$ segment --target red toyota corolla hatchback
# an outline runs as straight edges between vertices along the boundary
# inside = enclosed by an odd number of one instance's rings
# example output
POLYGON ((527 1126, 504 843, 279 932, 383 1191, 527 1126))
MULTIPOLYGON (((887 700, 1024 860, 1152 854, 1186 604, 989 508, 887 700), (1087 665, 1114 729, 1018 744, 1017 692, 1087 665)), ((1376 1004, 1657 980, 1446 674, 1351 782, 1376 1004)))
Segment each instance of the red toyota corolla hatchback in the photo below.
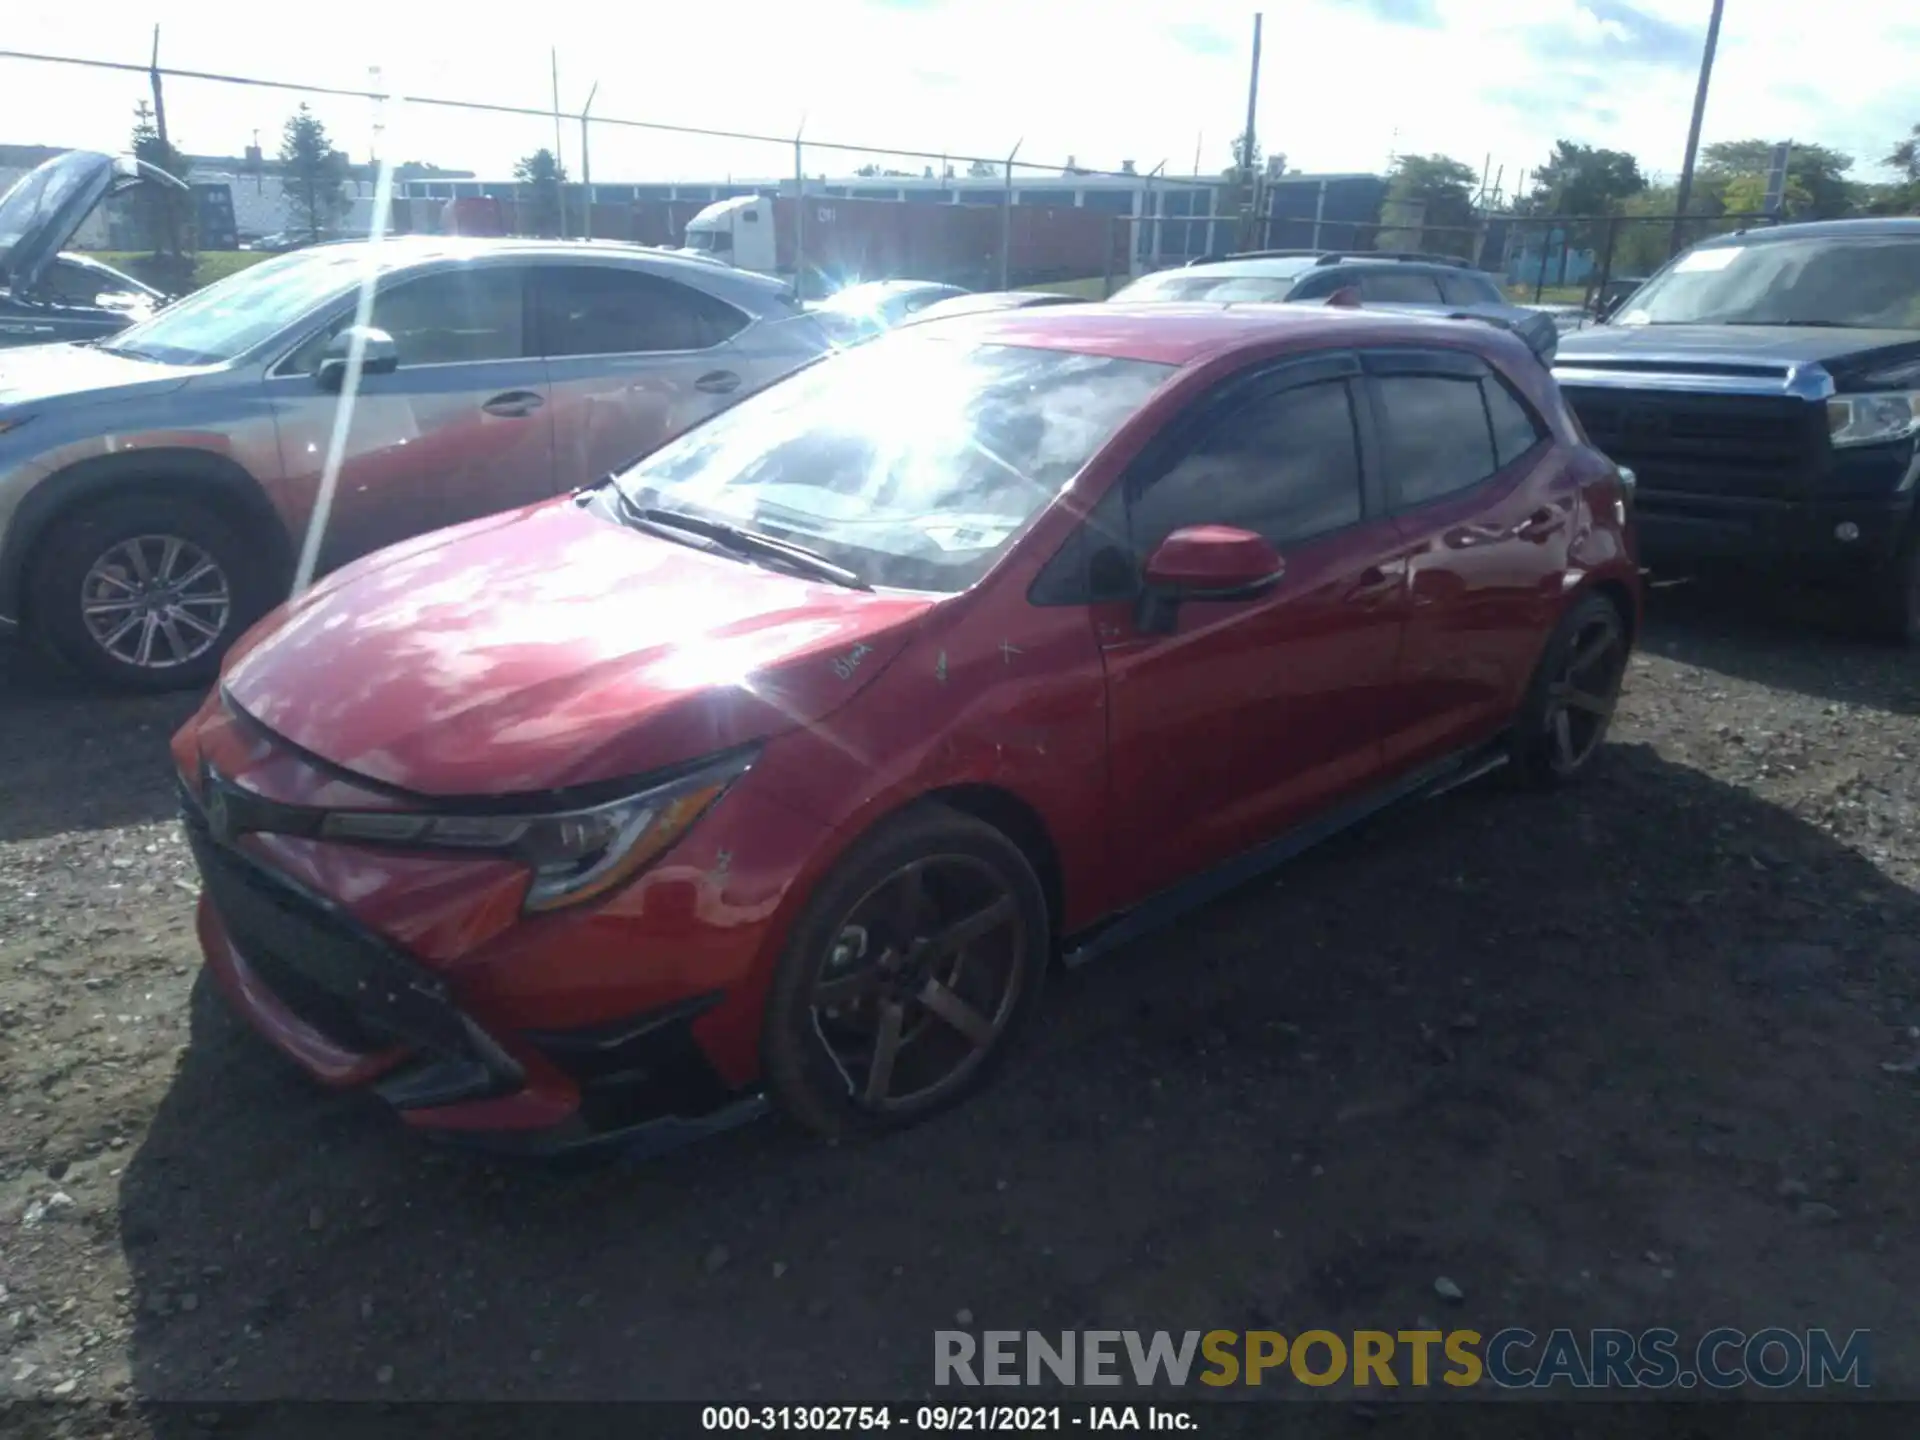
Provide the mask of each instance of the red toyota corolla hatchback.
POLYGON ((1499 766, 1544 785, 1581 773, 1603 739, 1640 611, 1625 476, 1586 443, 1547 373, 1520 342, 1488 325, 1333 309, 1159 305, 1018 310, 914 327, 824 362, 712 419, 597 488, 411 541, 347 567, 255 627, 173 746, 203 888, 198 925, 211 977, 252 1025, 326 1084, 371 1087, 420 1129, 539 1151, 606 1139, 659 1144, 733 1124, 771 1101, 826 1134, 910 1122, 975 1086, 1010 1047, 1054 957, 1071 963, 1133 936, 1384 806, 1499 766))

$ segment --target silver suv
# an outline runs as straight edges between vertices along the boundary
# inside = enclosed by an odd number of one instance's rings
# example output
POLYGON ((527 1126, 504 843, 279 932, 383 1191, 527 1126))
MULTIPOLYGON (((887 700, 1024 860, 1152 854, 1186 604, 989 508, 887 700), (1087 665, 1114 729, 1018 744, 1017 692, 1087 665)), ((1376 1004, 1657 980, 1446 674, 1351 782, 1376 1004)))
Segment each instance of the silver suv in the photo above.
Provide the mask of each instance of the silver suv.
POLYGON ((0 632, 23 628, 81 670, 125 688, 162 689, 206 683, 230 641, 285 594, 314 503, 333 425, 363 266, 379 267, 360 386, 320 558, 323 569, 412 535, 544 498, 589 483, 831 348, 825 333, 774 280, 638 247, 594 243, 400 237, 380 245, 331 244, 274 258, 204 289, 104 341, 0 350, 0 632))

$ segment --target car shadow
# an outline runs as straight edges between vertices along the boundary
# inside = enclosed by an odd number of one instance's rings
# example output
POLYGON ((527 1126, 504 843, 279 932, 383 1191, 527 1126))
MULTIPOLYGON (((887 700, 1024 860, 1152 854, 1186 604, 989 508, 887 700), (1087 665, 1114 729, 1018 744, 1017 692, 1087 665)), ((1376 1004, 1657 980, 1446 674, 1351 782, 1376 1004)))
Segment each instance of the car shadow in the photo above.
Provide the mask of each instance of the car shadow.
POLYGON ((0 844, 74 832, 153 823, 170 818, 177 811, 168 745, 171 736, 199 704, 198 692, 133 697, 113 694, 88 683, 26 645, 0 641, 0 801, 0 844))
MULTIPOLYGON (((132 1385, 142 1399, 833 1399, 930 1396, 934 1330, 1368 1328, 1605 1325, 1827 1324, 1875 1329, 1881 1375, 1918 1374, 1902 1287, 1917 1245, 1909 1227, 1853 1218, 1851 1194, 1912 1153, 1920 1120, 1879 1066, 1890 1040, 1868 1003, 1895 939, 1920 927, 1917 897, 1793 814, 1635 745, 1616 745, 1583 788, 1525 796, 1488 782, 1378 820, 1160 935, 1055 981, 1041 1026, 995 1085, 955 1111, 881 1141, 822 1146, 772 1120, 659 1160, 580 1168, 497 1162, 429 1147, 367 1102, 317 1091, 235 1022, 203 984, 175 1077, 119 1185, 119 1226, 133 1285, 132 1385), (1807 1224, 1775 1185, 1803 1171, 1825 1186, 1839 1224, 1807 1224), (1856 1308, 1831 1316, 1807 1298, 1839 1294, 1856 1308)), ((186 1435, 192 1408, 154 1413, 186 1435)))
POLYGON ((1920 654, 1862 636, 1844 596, 1810 590, 1769 588, 1754 582, 1728 578, 1661 586, 1649 592, 1642 648, 1732 678, 1789 690, 1836 703, 1866 706, 1894 714, 1920 716, 1920 654))

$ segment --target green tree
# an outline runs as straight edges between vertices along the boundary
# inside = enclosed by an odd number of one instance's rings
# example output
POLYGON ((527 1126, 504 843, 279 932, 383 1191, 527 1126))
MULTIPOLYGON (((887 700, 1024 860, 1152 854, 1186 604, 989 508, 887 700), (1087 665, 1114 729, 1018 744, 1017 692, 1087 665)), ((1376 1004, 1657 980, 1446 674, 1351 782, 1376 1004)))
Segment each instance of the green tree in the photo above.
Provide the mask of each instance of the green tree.
POLYGON ((1916 123, 1907 136, 1898 142, 1884 159, 1883 164, 1902 172, 1908 182, 1920 183, 1920 123, 1916 123))
POLYGON ((542 148, 519 160, 514 167, 514 179, 531 192, 528 201, 533 230, 539 235, 559 235, 562 217, 562 187, 568 178, 565 169, 550 149, 542 148))
POLYGON ((323 230, 346 215, 350 202, 344 188, 349 169, 347 156, 333 146, 322 123, 304 102, 284 124, 279 158, 283 171, 283 186, 289 209, 291 228, 306 231, 310 238, 318 241, 323 230))
POLYGON ((1648 188, 1634 156, 1624 151, 1598 148, 1562 139, 1555 142, 1553 155, 1536 170, 1529 205, 1536 213, 1577 216, 1612 214, 1622 201, 1648 188))
MULTIPOLYGON (((140 186, 134 193, 140 223, 148 246, 157 254, 183 255, 194 249, 192 192, 156 184, 140 186)), ((188 177, 189 161, 176 147, 161 139, 150 104, 144 101, 135 107, 135 121, 131 136, 131 151, 136 158, 184 182, 188 177)))
MULTIPOLYGON (((1756 214, 1767 210, 1768 175, 1762 174, 1744 174, 1726 182, 1720 199, 1727 214, 1756 214)), ((1807 215, 1813 204, 1812 194, 1797 176, 1793 175, 1790 167, 1782 199, 1782 213, 1789 218, 1807 215)), ((1848 209, 1853 208, 1851 194, 1848 209)))
MULTIPOLYGON (((1826 147, 1812 144, 1794 146, 1787 165, 1789 179, 1797 182, 1807 198, 1804 210, 1790 211, 1797 218, 1828 218, 1848 214, 1852 198, 1846 173, 1854 164, 1853 157, 1826 147)), ((1733 142, 1723 142, 1703 147, 1699 169, 1700 187, 1716 196, 1723 210, 1734 209, 1723 201, 1728 184, 1742 176, 1761 176, 1764 195, 1764 180, 1769 171, 1775 142, 1755 139, 1733 142)))
POLYGON ((1404 244, 1390 232, 1382 230, 1378 248, 1436 249, 1467 256, 1474 250, 1476 218, 1473 208, 1473 190, 1480 176, 1471 166, 1442 154, 1427 155, 1403 155, 1397 158, 1389 178, 1386 201, 1389 212, 1396 215, 1404 229, 1399 233, 1418 236, 1413 244, 1404 244))
POLYGON ((975 159, 968 165, 967 174, 970 178, 997 178, 1001 172, 999 167, 992 162, 984 159, 975 159))
MULTIPOLYGON (((1677 196, 1676 186, 1651 187, 1623 201, 1620 207, 1621 219, 1616 230, 1611 267, 1612 276, 1645 276, 1668 261, 1677 196)), ((1719 228, 1714 223, 1724 210, 1721 195, 1712 188, 1696 186, 1686 209, 1690 222, 1683 231, 1683 240, 1689 244, 1719 228)))
POLYGON ((1232 144, 1231 161, 1221 172, 1222 178, 1231 181, 1240 180, 1248 167, 1257 172, 1263 157, 1263 151, 1256 137, 1253 142, 1251 156, 1245 153, 1248 137, 1244 132, 1234 138, 1232 144))

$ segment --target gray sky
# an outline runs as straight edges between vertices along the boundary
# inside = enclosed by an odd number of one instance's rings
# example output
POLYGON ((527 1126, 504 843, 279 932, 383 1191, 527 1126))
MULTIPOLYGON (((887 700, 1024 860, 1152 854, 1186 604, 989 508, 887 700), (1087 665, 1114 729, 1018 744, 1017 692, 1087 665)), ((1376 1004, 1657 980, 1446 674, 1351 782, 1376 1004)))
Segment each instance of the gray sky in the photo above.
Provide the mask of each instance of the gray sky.
MULTIPOLYGON (((346 0, 268 11, 198 0, 11 1, 0 46, 144 64, 155 20, 166 65, 357 88, 378 65, 392 90, 541 107, 550 103, 549 50, 558 47, 562 106, 576 109, 597 80, 596 114, 787 135, 803 122, 812 138, 997 156, 1023 141, 1022 158, 1117 168, 1123 159, 1180 174, 1221 168, 1244 116, 1252 6, 1204 0, 632 0, 505 7, 346 0)), ((1709 0, 1269 0, 1259 119, 1261 142, 1304 171, 1379 170, 1396 148, 1506 166, 1508 187, 1560 137, 1631 150, 1650 171, 1678 170, 1709 0)), ((1705 139, 1770 138, 1827 143, 1857 155, 1861 178, 1920 115, 1920 14, 1909 0, 1827 0, 1815 10, 1777 0, 1729 0, 1705 139)), ((120 149, 145 84, 141 77, 0 59, 0 140, 120 149)), ((554 140, 550 121, 388 106, 386 152, 502 176, 517 157, 554 140)), ((591 145, 595 180, 790 174, 791 148, 596 127, 591 145)), ((175 142, 196 153, 238 152, 257 132, 270 153, 296 96, 179 79, 166 96, 175 142)), ((356 160, 369 154, 375 120, 368 102, 318 100, 313 106, 356 160)), ((845 172, 868 158, 809 147, 808 173, 845 172)), ((578 125, 567 124, 562 149, 578 174, 578 125)))

